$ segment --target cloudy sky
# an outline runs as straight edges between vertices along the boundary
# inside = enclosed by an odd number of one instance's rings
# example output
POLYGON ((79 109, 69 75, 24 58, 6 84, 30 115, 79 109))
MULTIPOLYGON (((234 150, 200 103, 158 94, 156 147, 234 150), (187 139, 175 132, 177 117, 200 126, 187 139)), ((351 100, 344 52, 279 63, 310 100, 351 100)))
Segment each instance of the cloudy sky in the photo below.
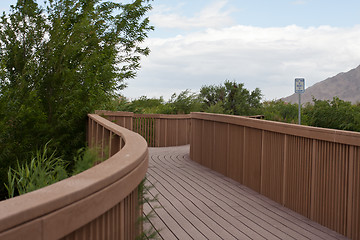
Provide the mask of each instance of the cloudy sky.
MULTIPOLYGON (((307 87, 341 72, 345 72, 360 65, 360 0, 201 0, 156 0, 152 2, 153 9, 149 14, 151 23, 155 26, 155 31, 151 33, 145 44, 151 48, 151 54, 142 60, 142 67, 135 79, 128 81, 128 87, 122 94, 132 99, 145 95, 149 97, 163 96, 167 100, 173 93, 188 89, 197 92, 202 85, 220 84, 227 80, 242 82, 249 89, 260 88, 266 100, 278 99, 294 93, 294 78, 304 76, 307 87)), ((5 9, 12 1, 1 1, 0 8, 5 9)))

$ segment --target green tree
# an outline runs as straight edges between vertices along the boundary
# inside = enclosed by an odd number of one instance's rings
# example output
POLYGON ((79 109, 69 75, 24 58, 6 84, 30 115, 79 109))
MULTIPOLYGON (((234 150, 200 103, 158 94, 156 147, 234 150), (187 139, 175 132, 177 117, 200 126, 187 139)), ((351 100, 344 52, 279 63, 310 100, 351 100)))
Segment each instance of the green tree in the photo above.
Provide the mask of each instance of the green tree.
POLYGON ((209 107, 213 105, 215 105, 219 103, 223 103, 225 101, 226 95, 226 91, 225 86, 219 85, 218 86, 214 85, 205 85, 201 87, 199 96, 205 106, 205 107, 209 107))
POLYGON ((137 113, 158 113, 158 109, 163 107, 164 103, 165 103, 163 98, 162 97, 158 98, 148 98, 145 96, 143 96, 138 99, 133 100, 131 103, 132 108, 133 108, 132 112, 137 113))
POLYGON ((227 110, 229 114, 240 115, 252 115, 257 114, 260 108, 261 104, 261 91, 257 87, 254 91, 250 92, 245 88, 243 83, 239 83, 227 81, 224 83, 226 90, 226 99, 224 105, 225 109, 227 110))
POLYGON ((188 89, 181 92, 177 95, 176 93, 173 94, 170 99, 165 105, 166 112, 164 113, 171 114, 188 114, 191 112, 201 111, 201 104, 199 101, 197 94, 193 93, 189 90, 188 89))
POLYGON ((298 121, 298 104, 295 104, 287 103, 281 100, 277 100, 279 101, 271 101, 263 102, 262 107, 262 115, 264 115, 266 120, 278 121, 290 123, 297 123, 298 121))
POLYGON ((0 127, 0 171, 0 181, 4 182, 4 172, 17 158, 20 162, 28 157, 30 152, 45 144, 49 139, 53 139, 52 143, 66 159, 71 159, 76 150, 84 145, 85 137, 86 115, 114 98, 117 92, 126 86, 125 80, 133 78, 140 67, 140 57, 149 54, 149 49, 141 46, 149 31, 153 29, 145 15, 151 8, 148 0, 136 0, 132 3, 124 4, 110 1, 92 0, 48 0, 42 8, 33 0, 18 0, 17 4, 11 7, 10 13, 2 15, 0 23, 0 127))
POLYGON ((178 94, 174 93, 169 100, 165 102, 162 96, 159 98, 150 98, 143 96, 130 102, 126 98, 122 98, 119 100, 114 100, 112 106, 106 106, 107 109, 115 110, 120 111, 128 111, 136 113, 149 114, 186 114, 197 111, 201 111, 201 103, 199 102, 198 95, 189 91, 190 90, 185 90, 178 94))
POLYGON ((354 131, 360 131, 360 109, 358 105, 352 105, 351 102, 347 102, 342 100, 335 96, 332 101, 325 100, 321 100, 313 99, 313 105, 308 105, 303 109, 303 113, 305 116, 306 124, 309 125, 319 127, 335 129, 354 131))
POLYGON ((238 115, 254 115, 260 113, 261 105, 261 99, 262 95, 260 89, 256 88, 254 91, 250 91, 245 88, 243 83, 237 83, 234 81, 225 81, 224 85, 215 86, 213 85, 207 86, 203 86, 200 90, 200 98, 204 105, 204 110, 214 112, 220 112, 222 111, 227 114, 238 115))

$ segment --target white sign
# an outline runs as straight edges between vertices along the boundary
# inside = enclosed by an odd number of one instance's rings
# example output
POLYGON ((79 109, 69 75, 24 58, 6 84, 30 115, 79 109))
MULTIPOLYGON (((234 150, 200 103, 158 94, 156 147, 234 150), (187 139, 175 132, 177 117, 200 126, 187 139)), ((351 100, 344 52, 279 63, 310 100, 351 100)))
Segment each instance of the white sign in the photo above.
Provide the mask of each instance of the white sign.
POLYGON ((305 79, 303 78, 296 78, 295 81, 295 93, 304 93, 305 91, 305 79))

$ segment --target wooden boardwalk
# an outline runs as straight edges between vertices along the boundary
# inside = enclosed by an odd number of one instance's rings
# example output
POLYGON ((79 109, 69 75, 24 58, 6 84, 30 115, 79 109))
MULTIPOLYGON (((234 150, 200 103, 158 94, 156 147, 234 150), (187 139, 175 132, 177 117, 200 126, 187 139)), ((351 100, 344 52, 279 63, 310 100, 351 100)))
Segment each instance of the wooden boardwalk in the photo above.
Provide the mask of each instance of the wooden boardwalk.
POLYGON ((166 148, 149 148, 150 163, 147 176, 149 185, 154 186, 149 190, 148 197, 157 196, 158 201, 144 204, 144 214, 154 210, 154 216, 149 218, 150 222, 145 224, 145 228, 152 227, 157 230, 159 239, 272 239, 348 239, 278 204, 242 185, 194 162, 189 159, 189 146, 166 148))

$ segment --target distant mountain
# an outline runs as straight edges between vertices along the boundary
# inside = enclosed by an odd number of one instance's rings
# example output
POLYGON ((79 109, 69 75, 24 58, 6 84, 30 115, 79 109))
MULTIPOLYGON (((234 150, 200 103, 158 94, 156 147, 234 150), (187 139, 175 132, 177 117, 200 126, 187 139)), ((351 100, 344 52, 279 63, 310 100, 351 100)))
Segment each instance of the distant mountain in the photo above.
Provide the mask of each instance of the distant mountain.
MULTIPOLYGON (((354 103, 360 102, 360 64, 358 67, 349 71, 345 73, 340 73, 335 76, 315 84, 304 91, 306 92, 301 95, 301 102, 304 103, 308 102, 312 102, 312 96, 319 100, 332 100, 336 96, 345 101, 350 101, 354 103)), ((281 99, 286 102, 297 103, 298 101, 298 94, 294 94, 288 97, 281 99)))

